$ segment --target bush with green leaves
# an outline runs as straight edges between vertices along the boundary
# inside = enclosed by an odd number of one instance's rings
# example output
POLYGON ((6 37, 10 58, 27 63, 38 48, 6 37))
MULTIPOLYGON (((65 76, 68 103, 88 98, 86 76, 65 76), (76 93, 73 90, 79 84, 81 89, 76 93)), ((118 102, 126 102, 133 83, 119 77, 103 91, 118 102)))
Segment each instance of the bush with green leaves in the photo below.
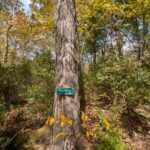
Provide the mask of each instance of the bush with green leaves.
POLYGON ((97 146, 96 150, 125 150, 125 144, 122 139, 123 132, 122 131, 120 128, 120 126, 118 120, 118 116, 116 115, 120 108, 119 106, 112 106, 108 109, 110 110, 101 110, 97 108, 95 112, 97 113, 95 114, 98 118, 99 122, 101 121, 101 123, 99 131, 99 143, 101 143, 97 146))
POLYGON ((44 93, 45 97, 47 94, 47 96, 53 92, 54 84, 54 60, 52 60, 51 55, 49 52, 44 52, 46 53, 37 53, 36 57, 34 59, 30 65, 31 69, 32 78, 31 79, 31 85, 29 89, 29 95, 30 93, 32 97, 34 95, 38 96, 42 96, 44 93))
POLYGON ((144 105, 148 105, 150 101, 150 70, 148 66, 140 65, 139 62, 134 59, 129 57, 130 56, 125 56, 121 59, 114 55, 110 55, 99 59, 98 63, 95 66, 91 65, 87 73, 85 73, 84 81, 85 85, 85 95, 87 95, 86 99, 89 100, 95 100, 97 101, 102 100, 106 100, 110 102, 110 104, 113 104, 126 103, 128 107, 133 108, 139 105, 141 106, 144 105))
MULTIPOLYGON (((6 103, 7 106, 22 104, 26 103, 26 102, 31 106, 31 110, 34 112, 43 112, 44 110, 48 112, 49 111, 50 113, 51 106, 54 90, 54 60, 50 52, 43 52, 41 53, 37 53, 33 60, 27 60, 21 64, 14 64, 10 66, 4 67, 0 66, 0 82, 1 80, 0 87, 0 102, 1 104, 6 103)), ((4 107, 0 106, 0 111, 4 111, 4 107)))
POLYGON ((125 150, 125 146, 123 142, 121 141, 120 136, 117 130, 114 130, 110 132, 102 136, 101 135, 101 140, 99 145, 97 146, 96 150, 125 150))
POLYGON ((27 96, 28 104, 32 107, 30 107, 32 112, 45 112, 50 113, 51 105, 54 92, 54 80, 55 82, 54 76, 55 72, 54 65, 55 64, 50 52, 45 52, 43 53, 37 53, 36 57, 34 59, 31 63, 30 65, 31 75, 31 83, 29 87, 28 85, 27 93, 26 93, 28 97, 27 96))

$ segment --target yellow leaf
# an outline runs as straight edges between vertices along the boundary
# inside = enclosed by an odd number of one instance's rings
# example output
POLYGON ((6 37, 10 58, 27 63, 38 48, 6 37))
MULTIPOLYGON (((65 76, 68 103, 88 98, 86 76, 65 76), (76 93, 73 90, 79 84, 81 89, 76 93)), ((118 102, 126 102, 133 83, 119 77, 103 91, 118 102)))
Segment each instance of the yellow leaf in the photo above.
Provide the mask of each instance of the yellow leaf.
POLYGON ((72 120, 68 120, 68 123, 71 127, 73 123, 73 121, 72 120))
POLYGON ((95 127, 99 127, 99 126, 98 122, 96 125, 95 123, 95 127))
POLYGON ((94 134, 92 130, 90 132, 89 130, 89 135, 93 136, 94 134))
POLYGON ((59 112, 58 111, 57 116, 60 117, 61 113, 59 112))
POLYGON ((104 118, 103 122, 106 127, 110 127, 110 123, 105 119, 104 118))
POLYGON ((58 134, 57 133, 56 138, 58 138, 62 137, 62 138, 66 136, 67 134, 64 132, 62 132, 58 134))
POLYGON ((48 118, 45 123, 47 125, 49 122, 49 118, 48 118))
POLYGON ((95 139, 97 136, 97 134, 95 132, 93 136, 95 139))
POLYGON ((49 124, 52 125, 54 124, 55 120, 54 118, 49 118, 49 124))
POLYGON ((63 127, 66 123, 67 122, 63 121, 60 123, 61 127, 63 127))
POLYGON ((78 137, 82 134, 79 133, 75 136, 78 137))
POLYGON ((93 127, 93 131, 97 131, 95 130, 99 129, 99 124, 95 124, 94 129, 93 127))
POLYGON ((90 135, 89 131, 86 132, 86 137, 89 137, 90 135))
POLYGON ((83 113, 82 111, 81 118, 83 122, 87 121, 88 117, 86 116, 84 112, 83 113))
POLYGON ((65 120, 66 118, 64 115, 58 112, 57 114, 58 116, 61 120, 65 120))
POLYGON ((43 31, 44 30, 48 28, 46 26, 42 26, 43 31))

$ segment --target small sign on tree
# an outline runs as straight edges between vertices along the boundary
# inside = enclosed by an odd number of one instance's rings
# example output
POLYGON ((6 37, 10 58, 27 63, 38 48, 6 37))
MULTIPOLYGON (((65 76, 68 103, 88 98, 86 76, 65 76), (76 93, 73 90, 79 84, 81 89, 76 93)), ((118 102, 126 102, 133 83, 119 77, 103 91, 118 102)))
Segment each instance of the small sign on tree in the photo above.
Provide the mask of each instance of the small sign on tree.
POLYGON ((57 88, 56 93, 57 91, 57 95, 70 95, 70 96, 74 95, 75 91, 74 88, 57 88))

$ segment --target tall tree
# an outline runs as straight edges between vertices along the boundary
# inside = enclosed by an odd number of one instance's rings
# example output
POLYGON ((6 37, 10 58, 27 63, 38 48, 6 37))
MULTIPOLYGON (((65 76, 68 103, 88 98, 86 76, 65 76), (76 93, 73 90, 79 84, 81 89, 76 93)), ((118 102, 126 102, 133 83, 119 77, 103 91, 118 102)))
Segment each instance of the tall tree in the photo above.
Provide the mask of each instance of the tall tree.
POLYGON ((1 2, 3 7, 4 7, 3 10, 7 9, 5 10, 8 12, 9 12, 11 20, 9 24, 8 22, 10 21, 7 21, 7 26, 6 33, 5 38, 6 36, 5 41, 6 44, 5 48, 6 47, 4 52, 3 55, 2 64, 4 67, 7 63, 8 62, 9 48, 10 42, 9 44, 10 40, 9 42, 10 35, 10 31, 14 25, 13 26, 14 22, 13 24, 14 19, 16 16, 17 11, 19 11, 21 3, 19 2, 21 1, 15 0, 11 0, 13 1, 7 0, 5 1, 3 1, 1 2))
POLYGON ((78 66, 79 58, 77 44, 77 35, 76 22, 75 1, 73 0, 57 0, 56 3, 56 21, 56 57, 56 91, 59 88, 71 88, 75 90, 74 94, 70 96, 68 95, 58 95, 55 91, 54 106, 53 108, 55 121, 60 123, 54 123, 53 128, 53 140, 52 145, 50 149, 55 150, 75 150, 77 145, 76 146, 77 141, 76 136, 79 132, 80 128, 80 104, 78 94, 79 94, 78 75, 78 66), (64 136, 59 136, 62 135, 64 136))

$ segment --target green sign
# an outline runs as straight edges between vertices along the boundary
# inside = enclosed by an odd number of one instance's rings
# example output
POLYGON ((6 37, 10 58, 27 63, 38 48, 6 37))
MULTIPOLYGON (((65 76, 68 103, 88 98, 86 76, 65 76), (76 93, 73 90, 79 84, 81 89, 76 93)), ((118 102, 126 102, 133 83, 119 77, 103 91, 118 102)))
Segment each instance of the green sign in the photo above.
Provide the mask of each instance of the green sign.
POLYGON ((57 88, 56 93, 57 91, 57 95, 74 95, 75 91, 73 88, 57 88))

